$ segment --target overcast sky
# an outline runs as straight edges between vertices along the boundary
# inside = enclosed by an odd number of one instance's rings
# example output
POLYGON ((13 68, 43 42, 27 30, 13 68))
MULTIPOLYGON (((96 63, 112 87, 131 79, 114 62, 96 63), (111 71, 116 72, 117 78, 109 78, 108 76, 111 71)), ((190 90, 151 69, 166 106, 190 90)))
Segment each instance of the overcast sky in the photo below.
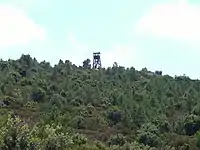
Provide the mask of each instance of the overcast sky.
POLYGON ((19 58, 22 53, 31 55, 40 61, 46 60, 53 64, 57 63, 60 58, 64 60, 69 59, 75 64, 80 65, 84 59, 88 58, 92 59, 92 53, 100 51, 102 54, 102 63, 104 67, 111 66, 116 61, 120 65, 128 67, 133 66, 137 69, 146 67, 150 70, 162 70, 164 74, 176 75, 183 75, 184 73, 192 78, 200 78, 200 10, 200 1, 190 0, 122 0, 58 0, 0 0, 0 43, 1 57, 4 59, 12 58, 13 59, 19 58))

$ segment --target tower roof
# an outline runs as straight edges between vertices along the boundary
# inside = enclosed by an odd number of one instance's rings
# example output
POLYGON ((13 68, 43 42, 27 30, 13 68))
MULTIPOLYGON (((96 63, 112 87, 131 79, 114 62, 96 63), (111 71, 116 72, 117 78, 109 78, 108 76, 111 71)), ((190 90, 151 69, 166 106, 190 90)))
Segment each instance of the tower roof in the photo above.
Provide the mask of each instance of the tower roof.
POLYGON ((100 52, 95 52, 92 54, 98 54, 99 56, 100 52))

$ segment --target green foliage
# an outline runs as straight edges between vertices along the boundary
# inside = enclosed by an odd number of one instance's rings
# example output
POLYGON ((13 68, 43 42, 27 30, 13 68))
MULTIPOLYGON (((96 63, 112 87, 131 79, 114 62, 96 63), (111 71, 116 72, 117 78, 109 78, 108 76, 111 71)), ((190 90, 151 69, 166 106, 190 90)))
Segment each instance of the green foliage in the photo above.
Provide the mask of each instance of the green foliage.
POLYGON ((196 137, 197 143, 196 143, 199 148, 200 146, 200 132, 199 130, 196 134, 196 137))
POLYGON ((185 124, 184 124, 186 135, 190 135, 190 136, 195 134, 200 128, 200 116, 193 115, 190 115, 186 116, 185 120, 185 124))
POLYGON ((160 140, 160 137, 159 139, 160 133, 158 129, 155 125, 148 123, 149 124, 144 124, 138 131, 138 142, 143 144, 146 145, 153 147, 158 147, 160 143, 159 144, 160 140))
POLYGON ((158 71, 154 73, 144 68, 139 72, 134 68, 125 68, 115 62, 112 67, 105 68, 101 68, 97 70, 91 68, 90 59, 83 60, 83 66, 78 67, 67 60, 64 63, 61 59, 58 64, 53 67, 49 63, 44 61, 40 63, 29 55, 22 55, 20 59, 6 61, 0 60, 0 98, 0 149, 9 150, 66 150, 158 150, 195 150, 200 148, 200 103, 199 99, 200 93, 200 81, 191 79, 185 75, 172 77, 168 75, 162 76, 162 72, 158 71))
POLYGON ((119 134, 112 136, 109 141, 109 145, 116 145, 123 146, 126 142, 126 140, 124 136, 120 134, 119 134))

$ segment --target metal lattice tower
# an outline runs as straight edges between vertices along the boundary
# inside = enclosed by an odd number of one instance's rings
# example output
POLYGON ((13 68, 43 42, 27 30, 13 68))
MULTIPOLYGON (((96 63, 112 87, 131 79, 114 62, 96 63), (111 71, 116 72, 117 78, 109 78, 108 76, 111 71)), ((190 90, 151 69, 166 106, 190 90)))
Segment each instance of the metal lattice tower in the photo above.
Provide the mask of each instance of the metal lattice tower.
POLYGON ((102 64, 101 63, 100 52, 96 52, 94 53, 93 54, 93 68, 97 69, 100 68, 101 68, 102 64))

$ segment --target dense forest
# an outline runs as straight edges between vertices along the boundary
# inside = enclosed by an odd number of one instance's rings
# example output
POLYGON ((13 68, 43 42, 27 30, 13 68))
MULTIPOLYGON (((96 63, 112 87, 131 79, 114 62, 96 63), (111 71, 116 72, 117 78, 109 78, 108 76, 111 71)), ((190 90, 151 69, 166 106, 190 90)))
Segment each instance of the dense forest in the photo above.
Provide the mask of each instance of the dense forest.
POLYGON ((17 60, 10 60, 6 61, 0 60, 0 149, 3 150, 196 150, 200 149, 200 81, 191 79, 185 75, 172 77, 168 75, 162 75, 161 72, 153 72, 149 71, 145 68, 138 72, 134 67, 129 68, 125 68, 115 63, 110 67, 96 70, 91 68, 89 59, 83 62, 83 66, 77 66, 68 60, 64 62, 61 59, 58 64, 53 67, 47 61, 39 62, 34 58, 29 55, 23 55, 17 60))

